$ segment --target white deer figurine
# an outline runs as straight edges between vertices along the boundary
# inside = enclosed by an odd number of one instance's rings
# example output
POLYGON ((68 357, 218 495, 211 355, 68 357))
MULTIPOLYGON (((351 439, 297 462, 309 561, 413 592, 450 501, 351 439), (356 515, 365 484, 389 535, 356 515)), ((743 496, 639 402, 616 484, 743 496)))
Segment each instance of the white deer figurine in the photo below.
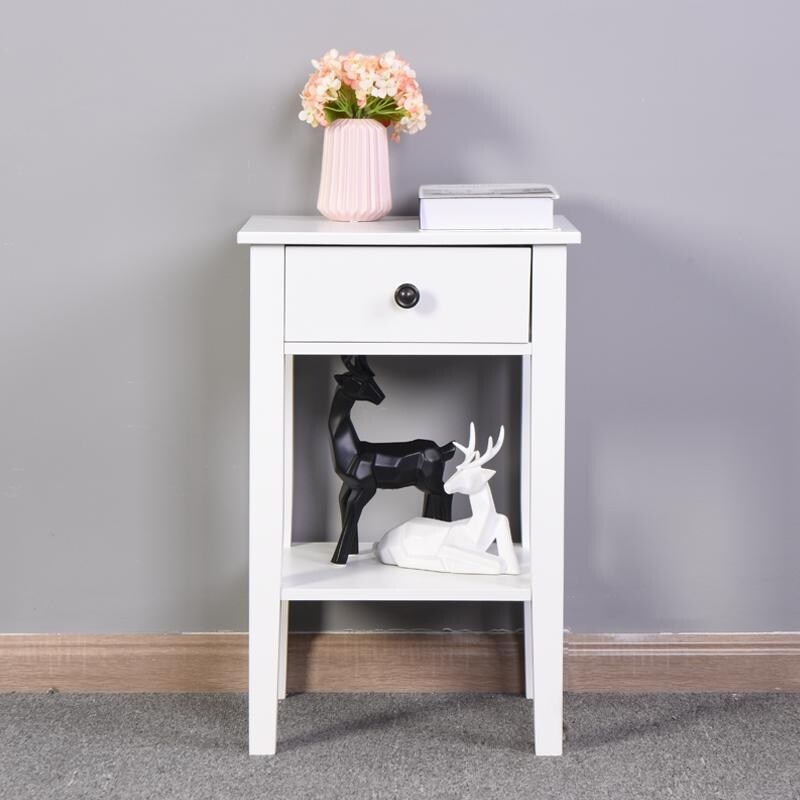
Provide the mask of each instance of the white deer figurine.
POLYGON ((452 573, 497 574, 519 574, 520 570, 510 533, 508 518, 496 512, 489 482, 496 472, 483 466, 500 451, 504 438, 504 429, 501 425, 497 445, 490 436, 485 453, 481 455, 475 448, 475 426, 471 422, 469 445, 454 444, 464 455, 464 461, 456 467, 456 471, 444 484, 445 491, 450 494, 459 493, 468 495, 472 511, 471 518, 449 522, 420 517, 414 518, 387 532, 375 546, 377 558, 383 563, 402 567, 452 573), (497 541, 497 555, 487 552, 490 545, 497 541))

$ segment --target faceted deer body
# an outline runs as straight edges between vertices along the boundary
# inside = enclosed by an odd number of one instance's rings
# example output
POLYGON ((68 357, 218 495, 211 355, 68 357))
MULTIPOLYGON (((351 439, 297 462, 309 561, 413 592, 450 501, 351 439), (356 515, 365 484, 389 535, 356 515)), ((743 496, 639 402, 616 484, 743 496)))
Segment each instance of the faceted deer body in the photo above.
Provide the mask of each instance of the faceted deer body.
POLYGON ((448 494, 459 493, 468 495, 472 511, 470 518, 453 522, 444 522, 416 517, 389 531, 375 546, 376 555, 381 562, 403 567, 444 572, 486 574, 520 574, 519 564, 511 537, 508 517, 496 512, 489 484, 495 472, 482 466, 498 453, 504 441, 504 429, 501 425, 497 445, 490 436, 485 453, 481 455, 475 448, 475 427, 471 423, 469 445, 454 444, 466 457, 443 487, 448 494), (497 555, 486 551, 493 542, 497 542, 497 555))
POLYGON ((364 356, 341 356, 348 371, 335 376, 338 386, 330 409, 329 424, 336 473, 343 480, 339 498, 342 529, 332 560, 336 564, 346 564, 349 555, 358 553, 358 523, 363 509, 378 489, 393 489, 414 486, 424 492, 423 516, 439 520, 451 520, 452 497, 445 491, 443 479, 445 462, 455 454, 455 445, 451 443, 440 447, 433 441, 420 439, 404 442, 373 443, 360 440, 350 418, 350 413, 355 401, 366 401, 378 405, 385 398, 364 356))

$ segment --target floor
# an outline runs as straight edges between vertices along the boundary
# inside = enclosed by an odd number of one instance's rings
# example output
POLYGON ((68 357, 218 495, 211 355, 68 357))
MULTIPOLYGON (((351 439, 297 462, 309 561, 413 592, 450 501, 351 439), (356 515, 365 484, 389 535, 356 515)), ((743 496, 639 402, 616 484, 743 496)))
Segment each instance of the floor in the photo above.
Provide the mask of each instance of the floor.
POLYGON ((530 704, 520 697, 493 695, 296 695, 281 703, 278 756, 251 759, 246 753, 246 697, 239 695, 0 695, 0 798, 17 800, 59 798, 160 798, 290 800, 294 798, 381 798, 536 799, 718 798, 756 800, 800 798, 800 695, 568 695, 565 700, 566 747, 563 758, 535 759, 532 754, 530 704))

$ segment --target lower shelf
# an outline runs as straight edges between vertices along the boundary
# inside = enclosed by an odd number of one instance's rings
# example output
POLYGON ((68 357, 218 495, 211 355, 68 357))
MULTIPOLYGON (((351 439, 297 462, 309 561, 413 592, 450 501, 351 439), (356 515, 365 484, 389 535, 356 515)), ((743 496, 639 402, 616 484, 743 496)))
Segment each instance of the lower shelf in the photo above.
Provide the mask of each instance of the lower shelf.
POLYGON ((441 573, 407 569, 382 564, 373 556, 371 544, 364 544, 358 556, 351 556, 346 566, 333 565, 330 561, 335 546, 334 542, 316 542, 293 545, 283 551, 281 599, 292 601, 319 601, 328 600, 353 601, 530 601, 531 593, 528 553, 516 545, 521 571, 521 575, 473 575, 441 573))

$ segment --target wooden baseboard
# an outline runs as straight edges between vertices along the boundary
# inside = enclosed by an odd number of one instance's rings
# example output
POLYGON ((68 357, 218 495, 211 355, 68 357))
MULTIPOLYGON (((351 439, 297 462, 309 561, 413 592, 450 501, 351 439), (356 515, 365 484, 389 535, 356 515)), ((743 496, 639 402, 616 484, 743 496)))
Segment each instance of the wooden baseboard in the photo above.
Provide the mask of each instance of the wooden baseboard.
POLYGON ((287 691, 333 692, 386 691, 409 692, 489 692, 520 693, 524 691, 523 645, 521 635, 508 633, 484 634, 453 633, 413 634, 298 634, 290 636, 287 681, 287 691))
POLYGON ((212 692, 247 691, 247 634, 227 634, 68 635, 56 634, 34 635, 0 635, 0 691, 36 692, 51 689, 67 692, 212 692))
POLYGON ((748 633, 744 634, 716 634, 570 635, 565 640, 565 681, 568 691, 583 692, 760 692, 773 691, 800 692, 800 633, 748 633))
MULTIPOLYGON (((241 692, 247 689, 247 635, 219 634, 95 635, 0 635, 0 692, 38 692, 53 689, 64 692, 241 692)), ((521 635, 508 633, 486 634, 444 633, 420 634, 326 633, 289 635, 288 692, 381 692, 385 691, 522 693, 523 689, 523 651, 521 635)), ((725 634, 567 635, 565 643, 565 682, 568 692, 727 692, 800 691, 800 633, 758 634, 725 634)))

